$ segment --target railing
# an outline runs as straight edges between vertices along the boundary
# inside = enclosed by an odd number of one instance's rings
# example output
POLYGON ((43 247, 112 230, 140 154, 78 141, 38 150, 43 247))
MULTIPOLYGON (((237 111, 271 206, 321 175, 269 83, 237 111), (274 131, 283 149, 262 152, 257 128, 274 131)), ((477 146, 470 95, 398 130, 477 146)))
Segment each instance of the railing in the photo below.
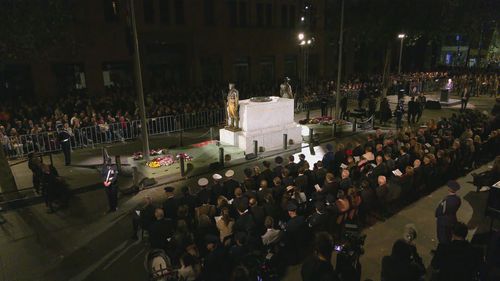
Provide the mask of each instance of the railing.
MULTIPOLYGON (((73 129, 71 134, 70 141, 72 149, 81 148, 103 144, 136 139, 140 136, 142 127, 140 120, 131 120, 133 121, 120 122, 109 124, 99 124, 91 126, 73 129)), ((194 113, 171 116, 165 116, 152 118, 148 118, 148 131, 151 136, 193 129, 213 126, 217 126, 225 122, 226 116, 225 108, 194 113)), ((12 135, 8 141, 3 143, 3 148, 9 158, 20 157, 24 156, 31 152, 42 152, 47 153, 60 151, 61 147, 57 137, 57 131, 34 134, 27 134, 13 137, 12 135)))

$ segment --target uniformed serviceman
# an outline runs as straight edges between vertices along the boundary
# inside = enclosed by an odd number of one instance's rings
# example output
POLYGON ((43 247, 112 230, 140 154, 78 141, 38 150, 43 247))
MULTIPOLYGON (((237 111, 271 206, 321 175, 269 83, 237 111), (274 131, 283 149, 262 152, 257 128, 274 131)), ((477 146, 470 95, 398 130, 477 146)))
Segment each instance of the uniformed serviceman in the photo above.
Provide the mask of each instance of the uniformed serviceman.
POLYGON ((109 208, 108 213, 117 211, 118 197, 118 185, 117 187, 118 172, 111 162, 111 158, 107 158, 106 164, 102 169, 102 176, 104 180, 103 182, 108 200, 109 208))
POLYGON ((457 223, 457 218, 456 214, 461 204, 461 198, 455 193, 460 189, 460 185, 454 180, 450 180, 447 184, 448 188, 448 194, 439 204, 435 211, 435 216, 437 220, 437 236, 439 243, 449 243, 451 240, 453 226, 457 223))
POLYGON ((62 152, 63 152, 65 160, 65 165, 67 166, 71 164, 71 147, 70 138, 71 136, 67 130, 61 125, 62 126, 58 126, 57 131, 58 131, 58 135, 57 135, 59 143, 60 143, 62 152))

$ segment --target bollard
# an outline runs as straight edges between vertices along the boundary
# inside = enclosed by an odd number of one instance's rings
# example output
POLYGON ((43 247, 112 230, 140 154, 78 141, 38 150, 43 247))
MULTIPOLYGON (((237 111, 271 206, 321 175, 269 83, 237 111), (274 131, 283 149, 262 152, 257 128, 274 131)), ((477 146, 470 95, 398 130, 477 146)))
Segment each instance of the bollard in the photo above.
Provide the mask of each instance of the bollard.
POLYGON ((210 127, 210 140, 213 141, 214 139, 214 131, 213 127, 210 127))
POLYGON ((306 115, 306 120, 309 120, 310 118, 310 109, 308 109, 306 115))
POLYGON ((356 132, 357 123, 357 119, 355 118, 353 122, 353 127, 352 131, 355 132, 356 132))
POLYGON ((287 134, 283 134, 283 149, 286 150, 288 145, 288 143, 287 134))
POLYGON ((180 169, 181 177, 184 177, 185 175, 185 170, 184 159, 185 161, 184 157, 180 157, 180 169))
POLYGON ((219 147, 219 163, 221 167, 224 167, 224 149, 223 147, 219 147))
POLYGON ((53 166, 53 160, 52 153, 49 153, 49 155, 50 165, 53 166))
POLYGON ((313 134, 314 132, 312 128, 309 128, 309 143, 312 143, 313 141, 313 134))
POLYGON ((258 141, 256 140, 253 141, 254 145, 254 155, 257 156, 258 154, 258 141))
POLYGON ((371 125, 372 130, 374 127, 374 119, 375 119, 373 115, 372 114, 371 125))
POLYGON ((116 155, 115 157, 115 161, 117 169, 117 170, 120 174, 122 170, 121 159, 120 155, 116 155))
POLYGON ((332 130, 332 134, 333 136, 337 136, 337 123, 333 123, 332 130))
POLYGON ((183 131, 182 129, 179 133, 179 147, 182 147, 183 145, 183 131))

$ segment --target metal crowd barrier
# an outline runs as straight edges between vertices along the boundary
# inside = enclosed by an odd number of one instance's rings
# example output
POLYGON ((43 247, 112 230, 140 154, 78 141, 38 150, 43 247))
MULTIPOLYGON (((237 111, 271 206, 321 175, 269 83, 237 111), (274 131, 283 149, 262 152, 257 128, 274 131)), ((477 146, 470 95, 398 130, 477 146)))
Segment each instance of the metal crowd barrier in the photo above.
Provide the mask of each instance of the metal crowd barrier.
MULTIPOLYGON (((142 126, 140 120, 133 120, 131 121, 114 123, 110 124, 98 125, 72 129, 70 141, 72 149, 91 147, 101 144, 107 144, 117 142, 123 142, 140 137, 142 126)), ((215 110, 198 112, 194 113, 148 118, 148 133, 153 136, 206 127, 219 125, 225 122, 226 116, 225 108, 215 110)), ((11 136, 6 144, 2 146, 9 158, 26 156, 29 152, 42 152, 47 153, 60 151, 61 147, 57 137, 57 132, 54 131, 35 134, 26 134, 15 137, 11 136)))

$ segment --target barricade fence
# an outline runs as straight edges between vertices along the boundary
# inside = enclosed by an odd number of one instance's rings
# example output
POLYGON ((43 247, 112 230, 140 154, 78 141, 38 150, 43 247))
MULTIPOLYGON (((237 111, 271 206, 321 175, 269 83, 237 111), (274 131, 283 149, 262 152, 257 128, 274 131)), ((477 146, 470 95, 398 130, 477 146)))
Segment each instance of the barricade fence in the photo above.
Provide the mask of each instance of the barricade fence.
MULTIPOLYGON (((91 147, 98 145, 137 139, 141 136, 142 125, 140 120, 127 121, 108 124, 98 124, 86 127, 69 129, 70 135, 70 141, 72 149, 91 147)), ((206 127, 214 126, 218 126, 224 123, 226 119, 226 110, 223 108, 213 110, 179 115, 148 118, 147 122, 149 135, 153 136, 206 127)), ((58 137, 58 132, 53 131, 34 134, 28 134, 16 136, 11 136, 6 140, 2 140, 2 146, 8 158, 22 157, 32 152, 39 152, 48 153, 60 151, 61 147, 58 137)))

